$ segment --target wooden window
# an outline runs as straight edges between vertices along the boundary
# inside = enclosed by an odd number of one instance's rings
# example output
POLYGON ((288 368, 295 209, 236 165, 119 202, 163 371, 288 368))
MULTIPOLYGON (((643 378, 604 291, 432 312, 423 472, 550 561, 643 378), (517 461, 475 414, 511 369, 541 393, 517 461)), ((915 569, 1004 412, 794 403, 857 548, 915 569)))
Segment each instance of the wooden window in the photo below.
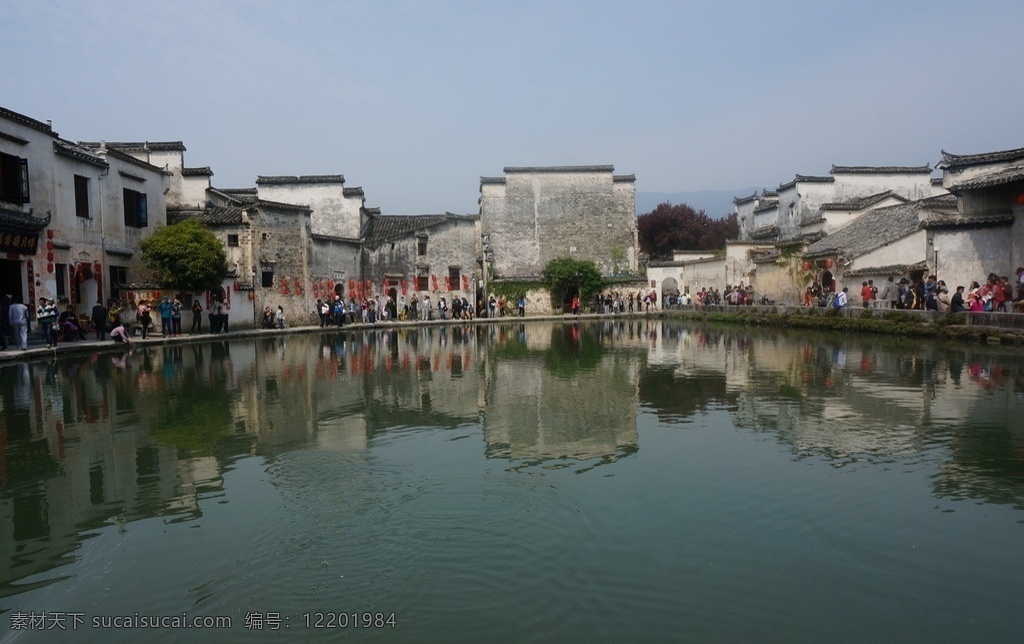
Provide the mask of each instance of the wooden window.
POLYGON ((449 267, 449 290, 458 290, 461 288, 460 281, 460 267, 449 267))
POLYGON ((421 275, 417 275, 416 280, 416 291, 429 291, 429 279, 427 274, 423 274, 421 275))
POLYGON ((417 255, 422 256, 427 254, 427 236, 419 236, 417 239, 417 255))
POLYGON ((227 247, 239 247, 239 234, 227 234, 227 247))
POLYGON ((110 298, 116 300, 120 300, 120 289, 121 285, 127 284, 128 280, 127 267, 121 266, 114 266, 112 265, 108 267, 109 278, 110 298))
POLYGON ((261 276, 261 286, 264 288, 272 288, 274 285, 274 271, 262 271, 261 276))
POLYGON ((126 188, 123 189, 124 211, 124 225, 130 227, 143 228, 148 226, 147 194, 126 188))
POLYGON ((29 202, 28 160, 12 155, 0 153, 0 201, 19 204, 29 202))
POLYGON ((83 218, 90 218, 89 197, 89 178, 75 174, 74 179, 75 196, 76 216, 83 218))

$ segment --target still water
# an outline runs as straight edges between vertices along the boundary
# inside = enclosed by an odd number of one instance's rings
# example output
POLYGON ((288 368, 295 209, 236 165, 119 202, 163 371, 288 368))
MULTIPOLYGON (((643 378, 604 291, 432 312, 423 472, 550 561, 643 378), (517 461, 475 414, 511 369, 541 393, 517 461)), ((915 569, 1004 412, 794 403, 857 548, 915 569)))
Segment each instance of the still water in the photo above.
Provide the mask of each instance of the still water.
POLYGON ((0 641, 288 641, 325 640, 494 642, 694 641, 861 642, 1020 641, 1024 625, 1024 356, 1008 350, 931 342, 689 326, 669 321, 617 320, 575 325, 539 323, 297 335, 151 349, 0 367, 0 641))

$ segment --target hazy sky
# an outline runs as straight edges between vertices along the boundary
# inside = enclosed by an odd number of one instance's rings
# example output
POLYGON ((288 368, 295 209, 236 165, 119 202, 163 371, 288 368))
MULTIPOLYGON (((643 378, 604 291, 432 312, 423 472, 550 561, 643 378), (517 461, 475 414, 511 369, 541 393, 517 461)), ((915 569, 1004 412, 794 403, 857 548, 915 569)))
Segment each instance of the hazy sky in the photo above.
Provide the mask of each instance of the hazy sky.
POLYGON ((186 166, 212 166, 215 187, 252 187, 258 174, 344 174, 347 187, 363 186, 369 206, 380 206, 385 214, 476 213, 480 176, 500 176, 506 165, 614 164, 617 174, 637 174, 637 190, 663 192, 773 187, 797 174, 827 174, 832 165, 934 165, 945 150, 969 153, 1024 147, 1024 3, 1018 0, 802 2, 516 0, 512 2, 424 1, 112 1, 3 0, 0 39, 4 68, 0 105, 40 120, 52 120, 55 131, 72 140, 183 140, 186 166))

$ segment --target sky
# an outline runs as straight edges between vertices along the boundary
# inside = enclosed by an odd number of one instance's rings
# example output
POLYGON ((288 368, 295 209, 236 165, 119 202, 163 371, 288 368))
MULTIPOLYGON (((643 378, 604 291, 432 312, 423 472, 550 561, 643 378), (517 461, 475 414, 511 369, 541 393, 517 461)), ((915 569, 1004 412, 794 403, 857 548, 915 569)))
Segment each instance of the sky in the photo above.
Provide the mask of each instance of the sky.
POLYGON ((173 2, 2 0, 0 45, 5 70, 0 106, 45 121, 67 140, 183 141, 186 167, 212 167, 215 188, 253 187, 259 175, 342 174, 385 214, 477 213, 480 176, 502 176, 504 166, 613 165, 617 174, 635 174, 638 193, 773 188, 799 174, 824 175, 835 165, 936 165, 943 151, 966 154, 1024 147, 1024 1, 773 1, 519 0, 515 1, 177 0, 173 2))

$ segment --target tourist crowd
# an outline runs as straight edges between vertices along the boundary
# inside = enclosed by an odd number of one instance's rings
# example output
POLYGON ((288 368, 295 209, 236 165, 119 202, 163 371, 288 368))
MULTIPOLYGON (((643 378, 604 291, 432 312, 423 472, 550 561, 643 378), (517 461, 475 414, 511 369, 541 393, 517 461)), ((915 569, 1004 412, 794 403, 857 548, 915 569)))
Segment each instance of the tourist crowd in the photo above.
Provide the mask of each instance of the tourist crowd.
POLYGON ((1024 266, 1016 270, 1016 279, 990 272, 983 284, 973 280, 969 286, 958 285, 952 292, 946 282, 933 275, 920 279, 903 278, 897 281, 891 275, 880 290, 871 279, 862 282, 855 300, 849 294, 849 286, 836 292, 835 282, 830 280, 830 276, 813 282, 805 291, 804 306, 832 306, 838 309, 842 306, 858 304, 865 308, 877 308, 915 310, 935 310, 941 312, 1024 312, 1024 266), (845 293, 842 304, 836 305, 836 298, 845 293))

